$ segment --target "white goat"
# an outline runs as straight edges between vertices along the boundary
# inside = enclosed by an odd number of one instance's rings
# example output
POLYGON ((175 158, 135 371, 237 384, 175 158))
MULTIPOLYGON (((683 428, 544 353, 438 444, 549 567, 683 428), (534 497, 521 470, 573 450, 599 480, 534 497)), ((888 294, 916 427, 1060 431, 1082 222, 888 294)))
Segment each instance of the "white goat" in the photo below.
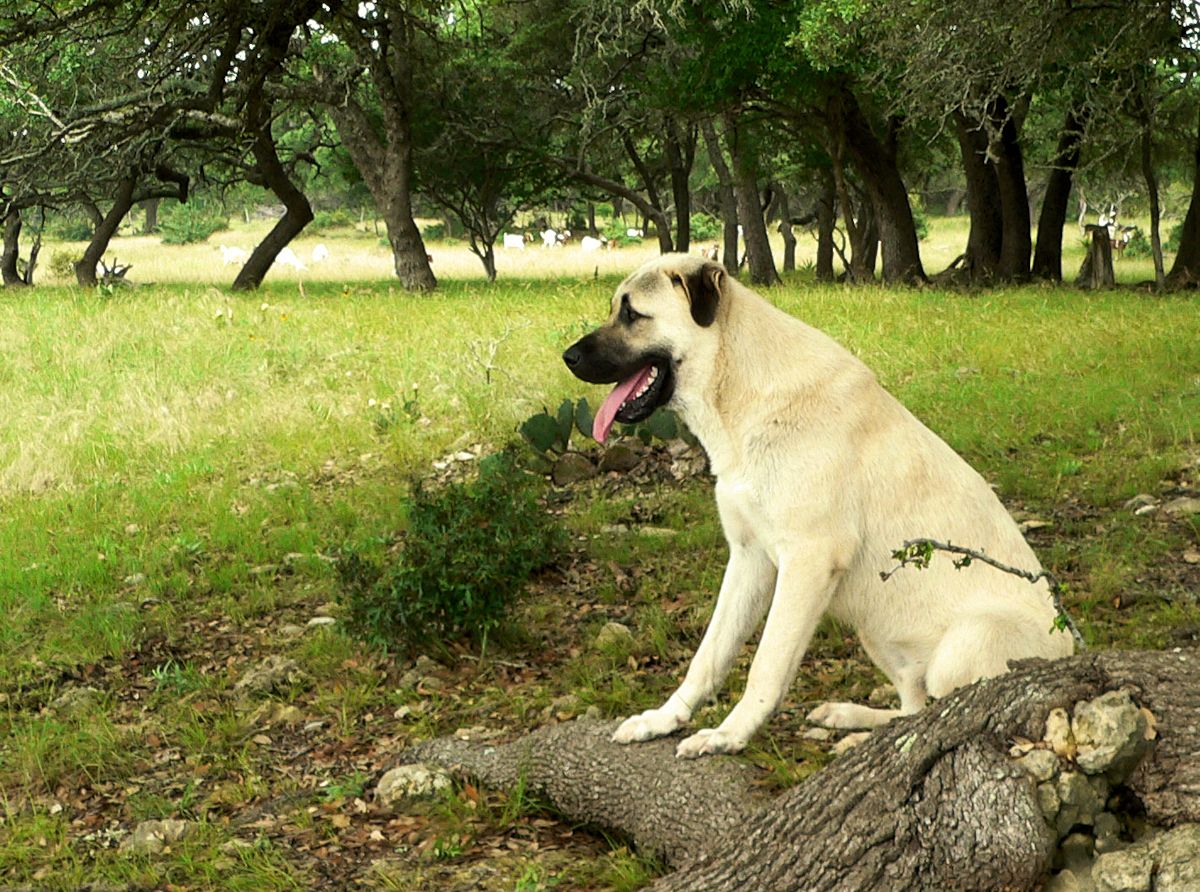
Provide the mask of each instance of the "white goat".
POLYGON ((548 228, 541 232, 540 235, 543 242, 543 247, 548 248, 556 247, 558 244, 558 233, 552 228, 548 228))
POLYGON ((306 269, 306 266, 299 258, 290 247, 285 247, 279 251, 275 261, 281 265, 291 267, 297 271, 302 271, 306 269))
POLYGON ((249 252, 242 248, 238 247, 231 247, 222 244, 217 246, 221 253, 224 265, 231 265, 239 263, 244 263, 249 257, 249 252))
POLYGON ((330 255, 329 248, 323 243, 318 243, 313 248, 311 254, 311 263, 316 264, 321 263, 329 259, 330 255))
POLYGON ((525 240, 522 234, 515 234, 505 233, 503 236, 503 248, 510 249, 524 250, 525 246, 525 240))
POLYGON ((580 245, 583 251, 587 252, 596 251, 606 246, 607 240, 603 238, 596 238, 589 236, 582 236, 580 245))

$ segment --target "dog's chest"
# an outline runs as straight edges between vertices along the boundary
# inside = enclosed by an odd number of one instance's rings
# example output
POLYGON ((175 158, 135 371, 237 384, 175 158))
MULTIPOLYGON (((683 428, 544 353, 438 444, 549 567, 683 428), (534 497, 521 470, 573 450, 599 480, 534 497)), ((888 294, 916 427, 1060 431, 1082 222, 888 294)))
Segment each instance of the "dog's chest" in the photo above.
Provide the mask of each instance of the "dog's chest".
POLYGON ((761 495, 751 481, 736 475, 728 475, 718 478, 715 489, 716 499, 725 535, 730 542, 746 545, 755 545, 773 554, 775 545, 768 534, 771 528, 767 510, 761 495))

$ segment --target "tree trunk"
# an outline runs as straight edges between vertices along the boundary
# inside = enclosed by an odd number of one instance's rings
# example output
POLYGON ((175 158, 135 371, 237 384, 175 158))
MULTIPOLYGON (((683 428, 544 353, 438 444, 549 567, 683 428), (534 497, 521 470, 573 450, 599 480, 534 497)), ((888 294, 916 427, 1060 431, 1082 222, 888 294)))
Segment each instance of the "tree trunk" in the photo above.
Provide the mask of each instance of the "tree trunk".
POLYGON ((961 112, 956 112, 954 118, 967 187, 967 202, 970 224, 966 255, 969 274, 973 281, 987 281, 998 275, 1003 234, 999 189, 994 165, 988 162, 988 140, 981 124, 971 120, 961 112))
POLYGON ((872 205, 882 248, 884 281, 912 283, 926 280, 920 257, 918 239, 906 188, 898 167, 894 145, 881 142, 872 129, 852 92, 844 87, 834 100, 835 108, 831 123, 841 129, 846 149, 860 178, 865 186, 872 205))
POLYGON ((711 119, 705 119, 700 126, 706 145, 711 163, 719 181, 717 190, 723 226, 723 234, 722 263, 730 270, 736 269, 739 255, 739 234, 738 205, 731 172, 725 160, 724 151, 721 146, 711 119))
POLYGON ((657 189, 654 176, 638 152, 631 138, 626 134, 623 139, 625 149, 641 179, 646 198, 644 203, 647 214, 654 220, 661 254, 671 253, 674 249, 670 225, 657 189))
POLYGON ((796 268, 796 239, 792 228, 790 207, 786 189, 779 183, 775 183, 773 190, 780 220, 780 231, 784 244, 784 255, 782 267, 784 272, 794 272, 796 268))
POLYGON ((1200 284, 1200 123, 1198 125, 1195 147, 1193 182, 1190 201, 1182 229, 1178 251, 1167 279, 1168 284, 1174 287, 1194 287, 1200 284))
POLYGON ((142 229, 142 235, 150 235, 158 232, 158 212, 161 199, 156 198, 151 198, 141 203, 145 214, 142 229))
POLYGON ((1107 227, 1096 225, 1089 225, 1085 228, 1092 236, 1088 251, 1076 280, 1076 285, 1088 289, 1106 288, 1115 285, 1115 277, 1112 258, 1112 246, 1107 227))
POLYGON ((695 126, 689 126, 685 133, 681 133, 678 123, 672 118, 668 118, 665 129, 664 145, 670 175, 676 222, 675 250, 686 254, 690 249, 690 221, 691 207, 689 181, 691 171, 694 164, 697 136, 695 126))
POLYGON ((731 163, 731 169, 738 210, 749 266, 751 283, 758 285, 770 285, 778 283, 780 279, 775 267, 764 216, 758 197, 757 170, 757 158, 748 138, 745 127, 741 126, 734 112, 726 112, 725 117, 725 137, 731 163))
POLYGON ((1141 163, 1143 176, 1147 186, 1150 220, 1150 238, 1155 271, 1155 289, 1160 292, 1165 286, 1165 271, 1162 252, 1160 225, 1160 201, 1157 178, 1152 159, 1152 138, 1151 121, 1144 121, 1141 143, 1141 163))
POLYGON ((1078 164, 1085 121, 1073 110, 1068 112, 1056 150, 1054 166, 1050 174, 1043 199, 1037 227, 1037 241, 1033 259, 1032 272, 1033 277, 1055 281, 1062 281, 1062 241, 1074 171, 1078 164))
POLYGON ((833 242, 837 208, 836 185, 831 168, 822 172, 822 189, 817 205, 817 236, 816 280, 823 282, 832 282, 834 278, 833 264, 834 246, 833 242))
POLYGON ((120 224, 134 204, 135 177, 131 174, 119 181, 112 206, 108 213, 104 215, 81 259, 74 264, 78 285, 85 287, 93 287, 97 285, 96 267, 104 255, 112 238, 119 229, 120 224))
POLYGON ((16 207, 10 207, 4 217, 3 240, 3 249, 0 253, 0 278, 5 286, 17 286, 26 284, 18 270, 19 248, 19 242, 22 225, 21 213, 16 207))
POLYGON ((266 187, 284 204, 285 214, 255 248, 233 282, 232 290, 253 290, 259 286, 281 250, 314 218, 311 206, 304 194, 295 186, 279 158, 271 128, 271 119, 268 108, 264 114, 254 138, 252 149, 255 160, 255 184, 266 187))
MULTIPOLYGON (((663 890, 803 889, 807 892, 900 889, 1034 890, 1043 884, 1060 838, 1080 827, 1060 803, 1044 818, 1035 779, 1009 754, 1014 740, 1038 741, 1046 731, 1048 714, 1120 690, 1152 715, 1158 739, 1137 745, 1145 754, 1109 777, 1120 797, 1100 796, 1107 807, 1129 809, 1128 817, 1165 827, 1200 820, 1200 656, 1195 651, 1090 653, 1055 661, 1028 660, 1015 664, 1012 672, 959 690, 914 716, 896 719, 805 781, 769 801, 756 794, 752 770, 737 760, 719 756, 695 761, 675 759, 673 739, 621 747, 608 741, 615 723, 578 722, 544 728, 507 745, 481 745, 444 737, 405 752, 404 762, 428 761, 458 768, 490 785, 522 788, 572 820, 613 830, 678 869, 652 887, 663 890)), ((1052 772, 1107 790, 1108 782, 1085 779, 1072 764, 1054 759, 1052 772)))
POLYGON ((991 104, 989 115, 997 136, 992 142, 991 153, 996 159, 996 173, 1000 202, 1003 231, 998 273, 1009 281, 1023 281, 1029 277, 1032 250, 1031 219, 1016 115, 1002 96, 991 104))

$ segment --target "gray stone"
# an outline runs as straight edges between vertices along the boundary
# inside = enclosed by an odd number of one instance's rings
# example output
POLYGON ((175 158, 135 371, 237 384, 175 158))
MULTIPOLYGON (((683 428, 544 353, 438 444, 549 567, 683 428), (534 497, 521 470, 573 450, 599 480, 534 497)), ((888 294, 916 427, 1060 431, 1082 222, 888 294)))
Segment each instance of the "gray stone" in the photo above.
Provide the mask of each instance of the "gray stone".
POLYGON ((597 469, 586 456, 576 453, 566 453, 556 460, 550 473, 555 486, 565 486, 592 478, 597 474, 597 469))
POLYGON ((602 472, 626 472, 636 467, 640 460, 640 456, 633 448, 623 443, 616 443, 606 449, 600 459, 598 468, 602 472))
POLYGON ((1138 763, 1149 745, 1146 739, 1147 723, 1145 716, 1126 691, 1111 691, 1095 699, 1075 704, 1072 732, 1077 749, 1075 759, 1080 768, 1088 774, 1105 774, 1116 780, 1123 779, 1138 763))
POLYGON ((1153 864, 1145 849, 1129 849, 1124 851, 1107 853, 1097 858, 1092 867, 1091 878, 1098 892, 1150 892, 1153 864))
POLYGON ((174 819, 142 821, 120 844, 119 851, 129 854, 155 854, 161 852, 168 846, 186 837, 194 827, 193 822, 174 819))
POLYGON ((1058 758, 1053 751, 1044 749, 1033 749, 1016 760, 1017 764, 1027 772, 1036 780, 1040 782, 1049 781, 1059 769, 1060 763, 1058 758))
POLYGON ((310 628, 331 627, 337 623, 337 619, 331 616, 319 615, 311 618, 306 622, 306 627, 310 628))
POLYGON ((448 773, 434 766, 422 763, 417 763, 394 768, 385 773, 376 787, 375 796, 378 803, 385 807, 392 807, 411 800, 431 798, 441 791, 450 788, 452 781, 448 773))
POLYGON ((1166 503, 1162 509, 1164 513, 1170 516, 1187 516, 1196 514, 1200 514, 1200 498, 1188 496, 1182 496, 1174 499, 1166 503))
POLYGON ((1121 823, 1117 817, 1108 812, 1103 812, 1096 817, 1093 827, 1096 851, 1102 854, 1122 849, 1126 847, 1125 843, 1120 839, 1121 823))
POLYGON ((598 721, 602 719, 602 711, 598 705, 593 704, 585 709, 584 717, 589 720, 598 721))
POLYGON ((1087 875, 1091 868, 1094 851, 1092 838, 1088 834, 1075 832, 1070 834, 1063 839, 1059 847, 1059 856, 1063 865, 1069 870, 1079 875, 1087 875))
POLYGON ((1045 782, 1037 785, 1037 798, 1040 810, 1048 822, 1055 823, 1061 806, 1061 801, 1058 796, 1055 783, 1045 782))
POLYGON ((93 686, 70 687, 50 703, 51 708, 60 714, 73 715, 89 710, 99 702, 102 696, 102 692, 93 686))
POLYGON ((401 675, 398 683, 403 687, 415 687, 419 685, 431 689, 441 685, 440 681, 430 674, 444 669, 439 663, 425 655, 421 655, 417 659, 414 666, 401 675), (433 681, 433 686, 429 683, 433 681))
POLYGON ((143 573, 134 573, 124 577, 123 583, 128 586, 134 587, 142 585, 146 580, 147 576, 143 573))
POLYGON ((1139 509, 1149 506, 1157 506, 1158 500, 1155 496, 1145 493, 1140 493, 1122 503, 1124 510, 1135 512, 1139 509))
POLYGON ((1063 870, 1053 875, 1047 882, 1043 888, 1043 892, 1085 892, 1085 888, 1075 873, 1069 870, 1063 870))
POLYGON ((253 693, 270 693, 284 686, 302 681, 306 677, 295 660, 272 654, 256 666, 249 669, 235 685, 236 690, 253 693))
POLYGON ((288 623, 279 627, 277 631, 280 636, 284 638, 295 638, 304 634, 304 627, 293 623, 288 623))
POLYGON ((626 650, 632 648, 635 642, 633 633, 626 625, 613 621, 605 624, 597 635, 595 641, 595 647, 600 650, 604 650, 620 648, 626 650))
POLYGON ((1075 747, 1071 731, 1070 720, 1066 710, 1061 708, 1057 708, 1048 713, 1044 738, 1058 756, 1068 759, 1073 757, 1075 747))
POLYGON ((1099 813, 1103 810, 1104 802, 1086 776, 1078 772, 1065 772, 1059 775, 1055 789, 1061 804, 1056 823, 1059 833, 1065 833, 1077 824, 1091 826, 1099 813))

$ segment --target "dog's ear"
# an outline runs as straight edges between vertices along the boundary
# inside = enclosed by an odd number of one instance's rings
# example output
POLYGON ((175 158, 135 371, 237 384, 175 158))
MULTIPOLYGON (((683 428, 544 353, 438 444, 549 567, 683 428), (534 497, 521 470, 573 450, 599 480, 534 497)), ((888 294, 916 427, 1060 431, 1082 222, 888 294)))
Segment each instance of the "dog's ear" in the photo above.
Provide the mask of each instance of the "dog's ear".
POLYGON ((680 277, 689 298, 691 314, 695 322, 702 327, 708 327, 714 322, 724 286, 727 273, 722 265, 714 262, 707 262, 691 273, 680 277))

